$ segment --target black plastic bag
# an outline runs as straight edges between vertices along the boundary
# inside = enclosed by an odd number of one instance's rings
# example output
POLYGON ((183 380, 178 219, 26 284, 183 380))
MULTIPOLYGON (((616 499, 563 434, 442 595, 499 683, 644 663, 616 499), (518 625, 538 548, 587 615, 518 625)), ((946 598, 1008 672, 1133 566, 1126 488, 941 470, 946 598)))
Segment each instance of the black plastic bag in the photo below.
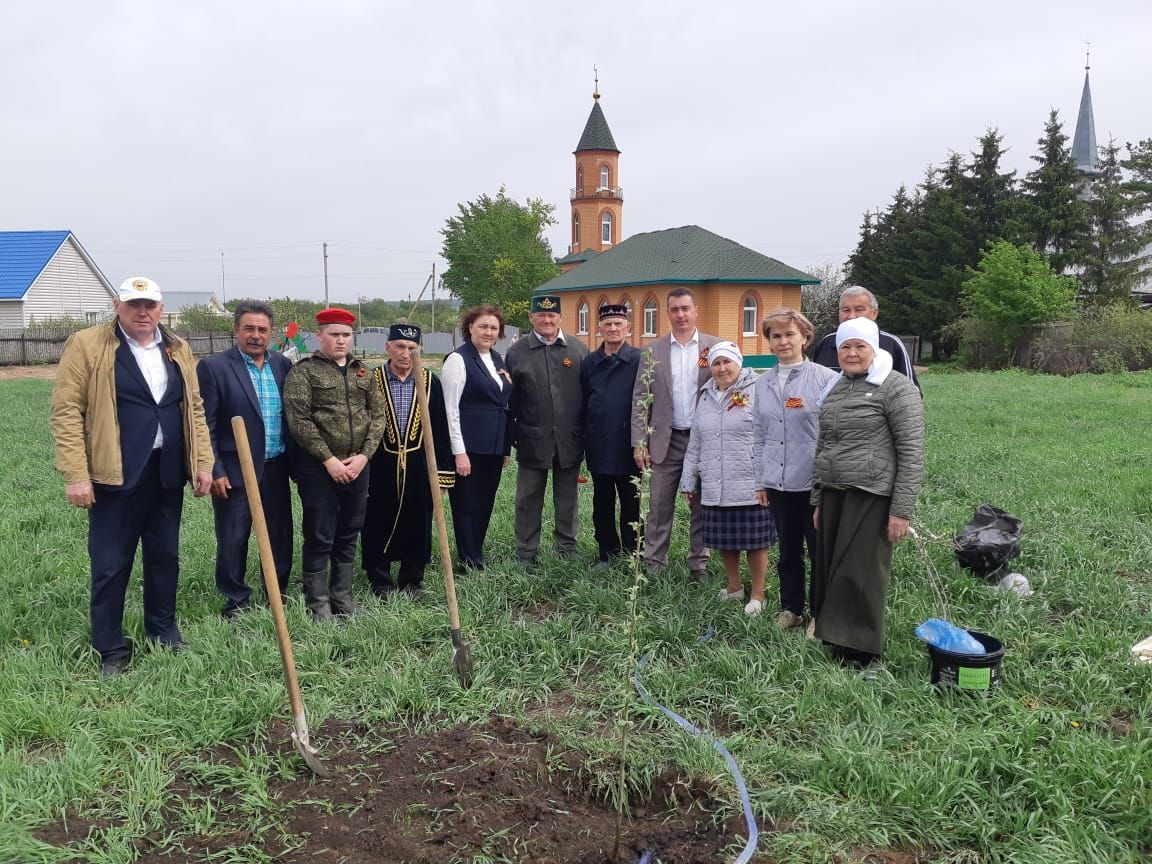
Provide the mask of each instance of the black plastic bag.
POLYGON ((998 581, 1006 564, 1020 555, 1021 520, 990 504, 983 504, 976 508, 974 515, 961 533, 955 536, 955 555, 960 566, 972 570, 974 575, 992 581, 998 581))

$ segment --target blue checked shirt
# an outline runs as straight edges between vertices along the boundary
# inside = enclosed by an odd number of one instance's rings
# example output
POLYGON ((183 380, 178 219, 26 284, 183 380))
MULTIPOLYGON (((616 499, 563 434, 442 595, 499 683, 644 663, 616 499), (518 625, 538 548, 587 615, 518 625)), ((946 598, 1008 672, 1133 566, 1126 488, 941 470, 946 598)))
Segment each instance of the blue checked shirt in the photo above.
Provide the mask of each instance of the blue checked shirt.
POLYGON ((385 368, 389 390, 399 426, 400 442, 405 439, 407 423, 415 396, 415 374, 410 372, 407 380, 403 381, 392 373, 390 363, 385 368))
POLYGON ((260 405, 265 431, 265 461, 270 460, 283 454, 285 450, 283 431, 282 398, 271 366, 266 357, 262 368, 258 367, 250 356, 241 352, 260 405))

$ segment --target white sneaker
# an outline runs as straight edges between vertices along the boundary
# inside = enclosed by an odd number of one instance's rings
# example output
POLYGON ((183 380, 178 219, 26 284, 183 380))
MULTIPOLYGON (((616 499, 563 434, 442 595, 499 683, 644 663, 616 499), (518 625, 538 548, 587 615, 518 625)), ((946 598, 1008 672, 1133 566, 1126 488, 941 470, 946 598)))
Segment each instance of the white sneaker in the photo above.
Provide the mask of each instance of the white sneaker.
POLYGON ((725 588, 722 588, 719 593, 718 599, 723 600, 743 601, 745 597, 745 590, 742 588, 736 591, 730 592, 725 588))
POLYGON ((758 616, 763 610, 763 602, 759 600, 752 600, 744 608, 745 615, 754 616, 758 616))

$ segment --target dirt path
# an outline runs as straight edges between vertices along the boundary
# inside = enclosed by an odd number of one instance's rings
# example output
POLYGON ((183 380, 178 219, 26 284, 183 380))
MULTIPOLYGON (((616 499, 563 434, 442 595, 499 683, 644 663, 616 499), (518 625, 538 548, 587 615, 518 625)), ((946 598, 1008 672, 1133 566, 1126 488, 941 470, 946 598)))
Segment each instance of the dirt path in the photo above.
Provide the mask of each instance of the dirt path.
POLYGON ((36 379, 55 380, 57 367, 54 363, 50 365, 20 366, 0 366, 0 381, 9 380, 19 380, 36 379))

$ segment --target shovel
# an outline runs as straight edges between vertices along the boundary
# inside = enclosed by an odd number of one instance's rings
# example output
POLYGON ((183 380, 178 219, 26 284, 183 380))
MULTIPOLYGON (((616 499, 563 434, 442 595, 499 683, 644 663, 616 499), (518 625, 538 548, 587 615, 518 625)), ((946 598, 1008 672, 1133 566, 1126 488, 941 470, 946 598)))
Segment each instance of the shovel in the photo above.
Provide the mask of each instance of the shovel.
POLYGON ((429 483, 438 533, 440 557, 443 573, 449 613, 453 651, 452 662, 454 671, 463 688, 470 687, 474 673, 470 647, 462 638, 452 565, 444 511, 438 477, 435 447, 431 426, 431 417, 424 380, 420 349, 412 351, 416 381, 415 392, 424 426, 422 436, 429 483))
POLYGON ((294 746, 312 772, 320 777, 329 777, 329 772, 318 757, 317 751, 311 746, 303 701, 300 693, 292 649, 257 479, 243 417, 235 416, 231 421, 259 550, 264 582, 273 618, 287 686, 295 728, 291 735, 294 746))

